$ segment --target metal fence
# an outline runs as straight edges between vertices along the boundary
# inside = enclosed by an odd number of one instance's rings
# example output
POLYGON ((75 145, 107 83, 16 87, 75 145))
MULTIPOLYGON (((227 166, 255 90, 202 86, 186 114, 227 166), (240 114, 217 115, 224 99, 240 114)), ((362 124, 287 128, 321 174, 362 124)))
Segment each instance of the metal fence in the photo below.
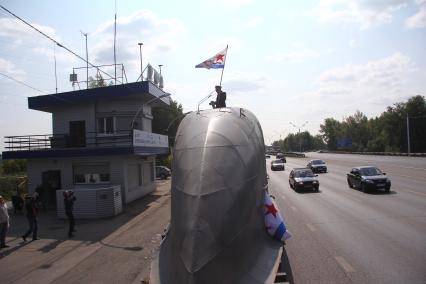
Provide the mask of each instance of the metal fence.
POLYGON ((113 133, 107 133, 109 134, 94 132, 87 132, 83 135, 55 134, 32 135, 14 136, 6 136, 5 141, 6 145, 5 149, 8 151, 27 151, 40 150, 64 148, 100 147, 104 147, 133 146, 133 139, 132 130, 127 130, 123 131, 117 131, 113 133))

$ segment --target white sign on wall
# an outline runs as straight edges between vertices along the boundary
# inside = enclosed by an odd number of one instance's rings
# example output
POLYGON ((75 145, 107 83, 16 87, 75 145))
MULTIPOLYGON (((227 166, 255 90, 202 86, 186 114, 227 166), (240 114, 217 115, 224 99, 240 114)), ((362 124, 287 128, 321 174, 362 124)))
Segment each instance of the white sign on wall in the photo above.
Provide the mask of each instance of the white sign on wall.
POLYGON ((168 140, 168 136, 134 129, 133 132, 133 146, 144 147, 163 147, 167 148, 169 147, 168 140))

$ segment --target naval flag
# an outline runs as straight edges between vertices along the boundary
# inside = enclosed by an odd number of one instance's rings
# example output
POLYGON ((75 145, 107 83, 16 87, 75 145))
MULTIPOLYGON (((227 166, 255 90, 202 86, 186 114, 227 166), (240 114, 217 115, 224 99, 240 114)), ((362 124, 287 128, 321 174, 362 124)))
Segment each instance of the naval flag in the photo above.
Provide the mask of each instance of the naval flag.
POLYGON ((227 52, 227 46, 226 48, 212 57, 199 64, 194 67, 197 68, 203 68, 212 69, 210 68, 217 69, 224 68, 227 52))
POLYGON ((288 231, 286 227, 283 219, 275 204, 266 190, 265 193, 265 199, 264 203, 265 209, 264 208, 265 216, 265 225, 269 235, 276 239, 280 241, 284 241, 290 238, 291 236, 290 232, 288 231))

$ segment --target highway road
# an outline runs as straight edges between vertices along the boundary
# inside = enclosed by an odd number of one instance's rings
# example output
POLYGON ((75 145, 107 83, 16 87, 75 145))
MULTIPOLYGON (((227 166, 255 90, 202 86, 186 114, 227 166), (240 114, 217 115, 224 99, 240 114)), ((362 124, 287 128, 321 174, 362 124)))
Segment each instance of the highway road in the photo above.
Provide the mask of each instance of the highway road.
POLYGON ((277 203, 293 236, 286 244, 284 254, 288 260, 287 271, 293 283, 426 283, 426 158, 350 155, 339 154, 307 153, 307 158, 288 158, 285 171, 270 171, 270 164, 274 156, 267 160, 269 179, 269 190, 276 198, 277 203), (346 177, 352 166, 375 165, 387 173, 392 182, 391 193, 378 192, 365 193, 348 187, 346 177), (329 173, 319 174, 320 192, 297 193, 288 186, 288 175, 292 168, 306 166, 308 159, 319 158, 325 160, 328 166, 329 173))

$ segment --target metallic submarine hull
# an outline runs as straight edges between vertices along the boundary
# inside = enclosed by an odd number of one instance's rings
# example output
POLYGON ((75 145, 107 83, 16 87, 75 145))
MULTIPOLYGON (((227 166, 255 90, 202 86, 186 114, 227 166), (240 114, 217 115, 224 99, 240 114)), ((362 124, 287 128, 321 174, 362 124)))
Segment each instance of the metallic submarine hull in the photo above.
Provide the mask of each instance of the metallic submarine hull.
POLYGON ((150 283, 160 284, 183 283, 187 284, 198 283, 208 284, 227 283, 273 283, 282 251, 281 244, 267 235, 264 222, 264 194, 267 184, 263 134, 259 122, 251 112, 238 108, 223 108, 190 113, 182 121, 177 132, 173 157, 171 195, 171 222, 167 233, 151 265, 150 283))

